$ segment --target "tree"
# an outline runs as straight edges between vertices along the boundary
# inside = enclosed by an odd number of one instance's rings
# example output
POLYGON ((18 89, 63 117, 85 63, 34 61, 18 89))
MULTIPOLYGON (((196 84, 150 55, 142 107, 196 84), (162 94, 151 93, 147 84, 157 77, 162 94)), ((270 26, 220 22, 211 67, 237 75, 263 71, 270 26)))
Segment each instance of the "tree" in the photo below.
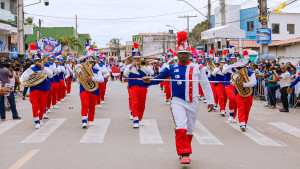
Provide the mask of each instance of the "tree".
POLYGON ((25 20, 24 25, 34 25, 32 26, 36 27, 36 24, 33 23, 33 17, 27 17, 25 20))
POLYGON ((68 46, 68 52, 71 52, 71 49, 74 49, 76 45, 77 46, 78 46, 80 50, 82 49, 82 45, 81 45, 79 40, 77 40, 75 36, 68 36, 60 37, 56 36, 56 39, 60 42, 62 46, 68 46))
POLYGON ((189 37, 190 45, 191 43, 194 48, 197 45, 201 44, 205 42, 204 40, 201 40, 201 32, 203 32, 207 30, 207 21, 202 21, 204 22, 199 23, 193 28, 191 33, 190 34, 190 39, 189 37))
POLYGON ((113 45, 115 45, 116 48, 120 48, 121 45, 120 42, 121 39, 117 38, 112 38, 114 39, 111 39, 109 43, 113 45))

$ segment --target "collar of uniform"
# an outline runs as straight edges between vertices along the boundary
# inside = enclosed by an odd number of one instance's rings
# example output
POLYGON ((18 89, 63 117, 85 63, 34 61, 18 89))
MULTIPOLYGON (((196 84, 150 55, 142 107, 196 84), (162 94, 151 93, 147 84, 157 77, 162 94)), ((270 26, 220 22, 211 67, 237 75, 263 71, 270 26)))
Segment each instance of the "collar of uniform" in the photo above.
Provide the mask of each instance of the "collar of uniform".
POLYGON ((182 66, 186 66, 190 64, 190 61, 184 64, 180 62, 177 63, 182 66))

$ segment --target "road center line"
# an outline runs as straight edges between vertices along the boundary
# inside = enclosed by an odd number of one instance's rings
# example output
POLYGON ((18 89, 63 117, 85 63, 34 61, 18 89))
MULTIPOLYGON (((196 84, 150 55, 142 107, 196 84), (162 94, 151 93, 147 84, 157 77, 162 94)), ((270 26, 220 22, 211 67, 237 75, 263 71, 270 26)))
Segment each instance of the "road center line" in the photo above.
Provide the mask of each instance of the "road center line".
POLYGON ((158 128, 157 123, 155 119, 145 119, 143 120, 142 121, 144 125, 145 126, 140 126, 139 128, 140 144, 164 144, 164 143, 161 136, 158 128))
POLYGON ((80 143, 103 143, 110 123, 110 119, 106 118, 103 118, 99 119, 95 119, 94 121, 95 125, 89 127, 84 135, 79 142, 80 143))
POLYGON ((6 122, 5 122, 1 124, 0 125, 0 136, 2 134, 11 128, 22 122, 24 120, 11 120, 6 122))
POLYGON ((38 149, 33 149, 24 156, 13 165, 8 169, 18 169, 20 168, 33 157, 41 150, 38 149))
POLYGON ((196 139, 200 144, 207 145, 223 145, 223 143, 210 132, 202 123, 197 120, 195 124, 195 128, 194 135, 196 139))
POLYGON ((23 143, 41 143, 57 129, 61 124, 67 120, 66 118, 59 118, 57 119, 51 119, 46 123, 39 129, 34 132, 22 141, 20 142, 23 143))
POLYGON ((281 130, 298 138, 300 138, 300 129, 294 127, 290 125, 283 122, 269 122, 269 124, 281 130))
MULTIPOLYGON (((245 135, 251 139, 258 144, 262 146, 282 146, 282 145, 269 138, 261 133, 248 126, 247 125, 247 130, 244 132, 240 132, 245 135)), ((239 125, 237 124, 231 123, 227 121, 225 122, 227 123, 234 128, 239 131, 241 131, 239 125)))

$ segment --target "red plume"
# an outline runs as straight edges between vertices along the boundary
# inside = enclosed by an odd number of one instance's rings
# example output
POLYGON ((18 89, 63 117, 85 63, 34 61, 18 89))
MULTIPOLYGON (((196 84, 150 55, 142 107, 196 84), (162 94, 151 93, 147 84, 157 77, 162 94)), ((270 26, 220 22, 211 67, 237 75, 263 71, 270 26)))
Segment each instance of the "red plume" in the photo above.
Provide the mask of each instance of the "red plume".
POLYGON ((169 52, 173 54, 175 52, 171 49, 169 49, 169 52))
POLYGON ((94 49, 95 48, 91 47, 87 50, 92 51, 94 51, 94 49))
POLYGON ((32 44, 29 44, 30 49, 33 50, 37 50, 37 47, 35 43, 30 43, 32 44))
POLYGON ((138 49, 140 46, 138 42, 133 42, 133 47, 136 49, 138 49))
POLYGON ((205 56, 205 54, 203 50, 200 50, 200 54, 203 56, 205 56))
POLYGON ((177 43, 178 47, 182 42, 184 42, 188 40, 188 36, 186 31, 179 31, 181 32, 177 32, 177 43))
POLYGON ((211 48, 211 50, 209 50, 209 54, 212 55, 214 54, 214 52, 211 48))
POLYGON ((104 55, 104 52, 101 52, 101 55, 104 55))
POLYGON ((223 56, 226 56, 228 52, 227 50, 224 50, 222 53, 223 56))
POLYGON ((243 56, 248 56, 249 55, 247 50, 243 51, 243 56))

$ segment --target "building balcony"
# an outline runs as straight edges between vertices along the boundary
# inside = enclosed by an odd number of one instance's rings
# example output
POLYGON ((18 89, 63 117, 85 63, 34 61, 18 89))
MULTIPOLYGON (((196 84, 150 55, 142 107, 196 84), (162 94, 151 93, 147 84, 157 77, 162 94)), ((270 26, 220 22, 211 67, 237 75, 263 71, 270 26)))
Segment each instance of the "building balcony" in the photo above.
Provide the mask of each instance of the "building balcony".
POLYGON ((4 23, 8 23, 14 26, 18 25, 17 24, 17 16, 11 13, 12 12, 7 10, 1 9, 0 10, 0 22, 4 23))

